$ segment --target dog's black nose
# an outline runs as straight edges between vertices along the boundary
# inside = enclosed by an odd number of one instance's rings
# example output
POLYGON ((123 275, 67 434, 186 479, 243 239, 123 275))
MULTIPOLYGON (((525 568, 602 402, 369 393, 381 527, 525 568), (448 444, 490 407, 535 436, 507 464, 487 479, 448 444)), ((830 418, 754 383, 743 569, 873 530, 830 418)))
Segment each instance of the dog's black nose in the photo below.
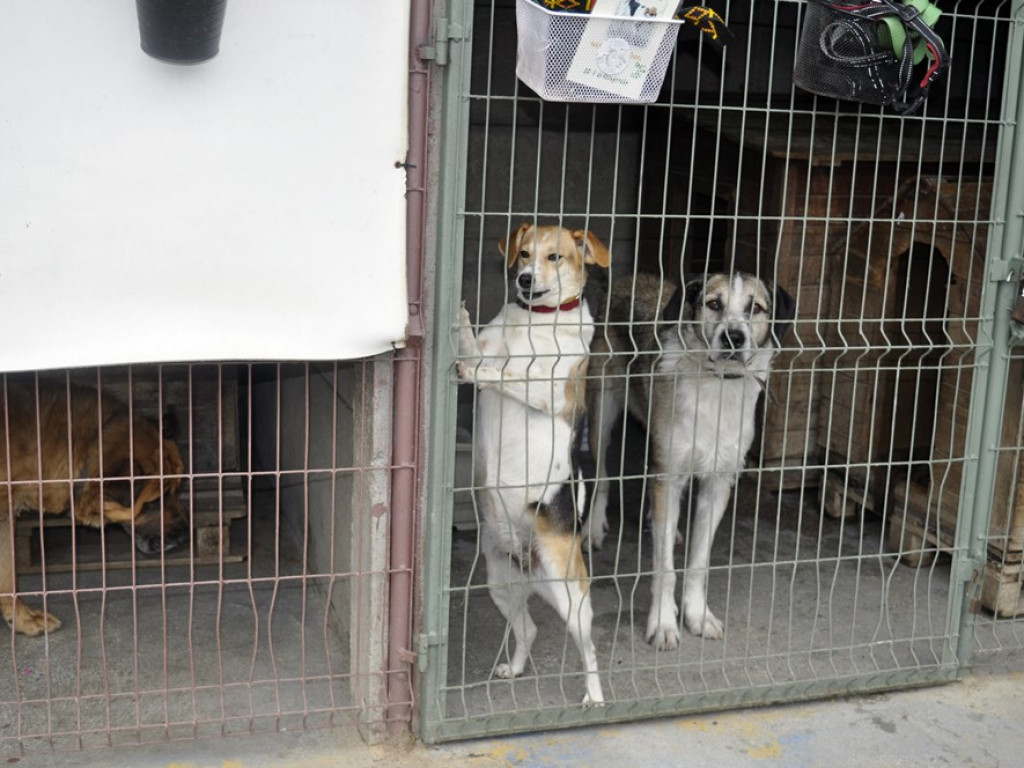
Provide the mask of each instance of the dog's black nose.
POLYGON ((517 283, 520 289, 524 291, 529 291, 532 287, 533 280, 532 273, 524 272, 519 275, 517 279, 517 283))
POLYGON ((729 346, 734 349, 741 349, 744 347, 746 340, 746 336, 743 331, 735 330, 728 330, 725 335, 729 346))

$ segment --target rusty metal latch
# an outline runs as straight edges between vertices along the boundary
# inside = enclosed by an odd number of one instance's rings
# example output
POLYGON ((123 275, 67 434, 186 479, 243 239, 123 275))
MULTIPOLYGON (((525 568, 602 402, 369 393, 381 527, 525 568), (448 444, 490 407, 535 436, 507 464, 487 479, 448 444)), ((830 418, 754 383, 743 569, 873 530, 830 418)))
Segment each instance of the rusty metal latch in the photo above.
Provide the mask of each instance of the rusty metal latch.
POLYGON ((978 559, 970 557, 965 554, 960 558, 956 572, 960 582, 964 584, 964 597, 968 604, 968 611, 972 614, 977 614, 981 612, 982 606, 979 594, 981 588, 983 563, 978 559))

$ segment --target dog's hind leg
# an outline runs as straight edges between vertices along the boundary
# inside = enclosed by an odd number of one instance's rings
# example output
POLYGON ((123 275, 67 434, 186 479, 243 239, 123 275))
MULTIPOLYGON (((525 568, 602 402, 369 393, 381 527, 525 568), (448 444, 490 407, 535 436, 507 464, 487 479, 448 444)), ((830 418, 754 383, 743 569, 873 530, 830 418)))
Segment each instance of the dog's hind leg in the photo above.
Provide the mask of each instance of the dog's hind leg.
POLYGON ((683 586, 683 615, 687 628, 691 633, 710 639, 720 639, 724 633, 724 625, 707 607, 707 582, 710 552, 715 533, 727 509, 734 479, 733 475, 705 475, 700 480, 697 497, 697 506, 690 535, 691 542, 683 586))
POLYGON ((35 636, 57 630, 62 625, 57 618, 48 613, 30 608, 15 596, 14 550, 12 538, 13 518, 0 520, 0 609, 4 618, 17 632, 30 636, 35 636))
POLYGON ((597 656, 592 637, 593 610, 589 590, 589 581, 579 539, 571 534, 539 534, 535 549, 537 553, 532 574, 534 589, 559 613, 580 653, 586 677, 586 694, 581 702, 586 706, 596 706, 605 703, 598 669, 597 656))
POLYGON ((494 603, 508 623, 515 638, 515 647, 508 662, 496 664, 493 672, 496 677, 508 679, 522 674, 538 629, 529 614, 527 602, 532 591, 526 575, 522 572, 520 564, 509 555, 484 546, 489 593, 494 603))
POLYGON ((623 406, 620 393, 611 388, 610 382, 591 383, 592 391, 588 400, 589 436, 589 448, 596 467, 596 487, 588 520, 583 532, 590 547, 594 549, 600 549, 608 530, 607 510, 610 484, 607 467, 607 455, 610 448, 613 429, 616 422, 623 412, 623 406))
POLYGON ((584 538, 593 549, 600 549, 608 532, 608 452, 611 448, 611 434, 616 424, 623 416, 626 406, 625 382, 616 379, 609 370, 608 357, 603 355, 592 356, 590 366, 591 380, 587 388, 587 417, 590 422, 589 445, 597 476, 594 498, 590 506, 590 516, 584 529, 584 538))

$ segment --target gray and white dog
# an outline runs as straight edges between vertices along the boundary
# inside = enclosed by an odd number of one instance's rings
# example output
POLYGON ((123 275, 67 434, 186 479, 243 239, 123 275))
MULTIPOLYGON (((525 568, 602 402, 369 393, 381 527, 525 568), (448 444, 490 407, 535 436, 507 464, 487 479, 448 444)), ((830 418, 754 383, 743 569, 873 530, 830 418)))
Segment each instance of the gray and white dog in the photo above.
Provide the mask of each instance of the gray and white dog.
POLYGON ((753 275, 738 273, 705 275, 678 286, 644 274, 614 283, 605 327, 597 331, 591 353, 588 395, 591 451, 596 460, 598 481, 589 523, 590 545, 600 548, 607 529, 608 482, 605 458, 614 424, 626 408, 646 426, 650 438, 651 522, 653 537, 652 600, 647 626, 646 638, 662 651, 677 647, 680 639, 673 556, 682 494, 693 478, 698 481, 683 588, 683 618, 689 632, 716 640, 723 636, 723 623, 708 609, 706 597, 708 566, 713 538, 728 506, 731 493, 754 439, 756 402, 764 390, 772 361, 795 316, 795 302, 785 291, 753 275))

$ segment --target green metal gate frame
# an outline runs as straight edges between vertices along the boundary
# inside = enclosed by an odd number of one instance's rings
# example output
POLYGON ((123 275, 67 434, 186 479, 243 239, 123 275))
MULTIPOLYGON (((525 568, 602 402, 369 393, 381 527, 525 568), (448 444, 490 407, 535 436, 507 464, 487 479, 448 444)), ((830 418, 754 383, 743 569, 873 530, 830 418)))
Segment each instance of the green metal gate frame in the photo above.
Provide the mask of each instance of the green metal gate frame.
POLYGON ((971 662, 975 624, 975 601, 980 591, 995 478, 1011 344, 1021 336, 1010 318, 1017 280, 1024 269, 1024 138, 1019 129, 1024 122, 1024 0, 1012 0, 1000 133, 996 157, 986 269, 975 358, 976 384, 971 395, 966 441, 964 481, 961 488, 947 619, 947 637, 941 662, 931 667, 878 672, 839 680, 818 679, 764 688, 665 697, 657 701, 611 702, 601 708, 568 708, 559 712, 521 711, 472 720, 446 721, 445 683, 447 674, 448 594, 450 571, 456 416, 455 342, 454 320, 460 299, 467 158, 473 0, 448 0, 435 4, 434 43, 424 51, 444 80, 439 119, 438 168, 434 335, 426 482, 422 528, 421 619, 416 651, 419 696, 417 733, 426 743, 521 731, 547 729, 778 703, 945 683, 958 679, 971 662))

